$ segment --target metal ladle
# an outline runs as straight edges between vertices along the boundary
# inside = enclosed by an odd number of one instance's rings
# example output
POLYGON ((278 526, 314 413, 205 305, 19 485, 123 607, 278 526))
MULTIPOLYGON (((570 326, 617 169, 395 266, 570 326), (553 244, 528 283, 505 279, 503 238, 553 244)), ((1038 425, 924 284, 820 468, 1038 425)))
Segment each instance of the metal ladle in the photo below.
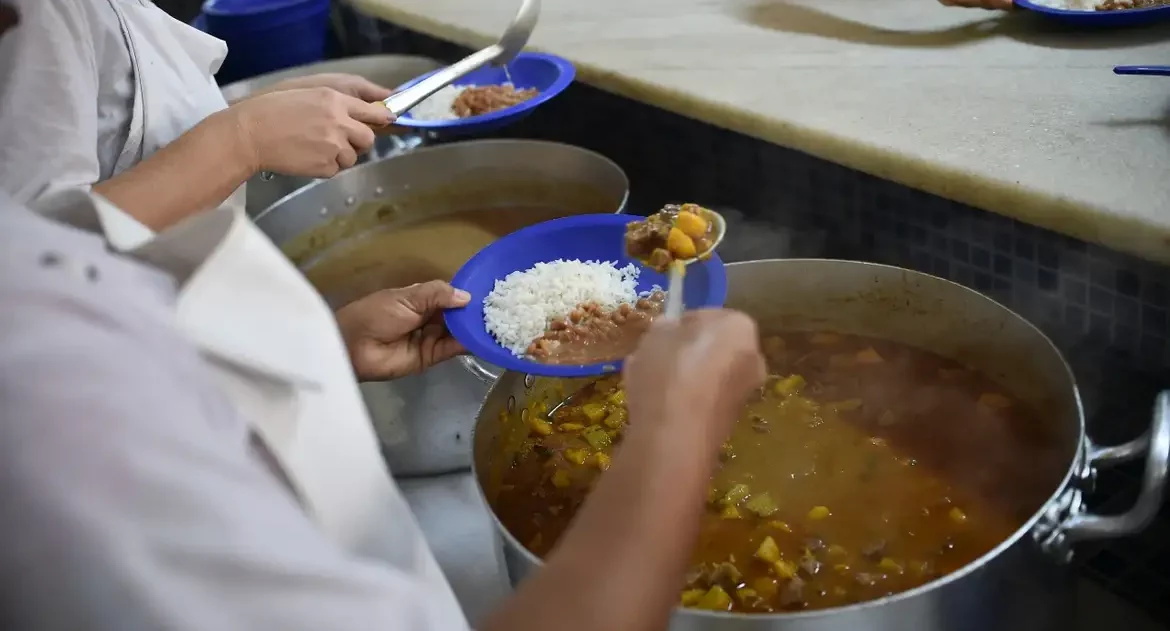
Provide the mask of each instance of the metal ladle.
POLYGON ((385 99, 384 103, 395 117, 402 115, 437 91, 475 70, 489 63, 497 66, 506 64, 516 57, 526 44, 537 23, 541 7, 540 0, 524 0, 512 21, 498 42, 470 55, 455 63, 438 71, 414 85, 385 99))
MULTIPOLYGON (((489 63, 497 66, 505 65, 512 60, 521 52, 534 30, 540 14, 541 6, 540 0, 523 0, 522 4, 509 25, 497 43, 472 54, 457 62, 438 71, 414 85, 387 98, 383 102, 396 119, 439 90, 479 68, 489 63)), ((261 172, 261 180, 270 181, 275 175, 270 172, 261 172)))
MULTIPOLYGON (((663 317, 667 320, 678 320, 681 316, 684 309, 683 300, 683 278, 685 274, 685 267, 699 261, 700 257, 693 257, 688 259, 677 259, 672 262, 668 274, 668 283, 666 301, 663 317)), ((706 218, 711 221, 714 229, 714 238, 707 252, 713 252, 722 241, 726 233, 726 220, 721 214, 709 209, 704 209, 706 218)))

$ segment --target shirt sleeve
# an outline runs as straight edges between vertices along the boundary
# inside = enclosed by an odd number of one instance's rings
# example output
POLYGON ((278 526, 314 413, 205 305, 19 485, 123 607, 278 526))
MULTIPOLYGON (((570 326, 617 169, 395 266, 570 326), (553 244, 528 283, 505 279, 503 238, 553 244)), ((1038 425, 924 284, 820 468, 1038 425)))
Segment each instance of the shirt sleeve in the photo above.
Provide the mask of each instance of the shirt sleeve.
POLYGON ((0 269, 0 487, 0 535, 6 543, 0 547, 0 628, 28 631, 91 630, 256 631, 449 630, 466 628, 461 614, 427 592, 425 584, 410 574, 355 558, 324 537, 250 446, 241 424, 201 371, 202 361, 162 317, 164 300, 141 300, 134 287, 118 287, 101 263, 77 262, 66 254, 40 257, 39 263, 0 269))
POLYGON ((91 185, 100 179, 100 167, 97 152, 99 68, 95 42, 99 26, 81 4, 72 0, 8 0, 20 14, 20 23, 0 37, 0 138, 0 187, 22 203, 32 203, 53 190, 91 185))

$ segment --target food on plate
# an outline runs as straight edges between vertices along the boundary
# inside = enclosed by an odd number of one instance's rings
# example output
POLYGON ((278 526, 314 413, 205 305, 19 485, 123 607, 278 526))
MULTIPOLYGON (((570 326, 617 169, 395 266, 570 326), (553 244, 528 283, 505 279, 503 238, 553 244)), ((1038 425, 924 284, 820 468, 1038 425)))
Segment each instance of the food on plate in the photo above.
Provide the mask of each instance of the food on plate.
POLYGON ((475 86, 467 86, 455 100, 452 107, 456 115, 461 118, 482 115, 508 108, 534 98, 539 92, 535 89, 517 89, 511 83, 501 85, 475 86))
POLYGON ((608 310, 596 303, 588 302, 580 305, 565 317, 553 318, 542 336, 534 340, 527 350, 527 355, 543 363, 580 365, 610 361, 623 357, 633 351, 642 335, 646 332, 654 318, 662 313, 665 300, 664 292, 655 290, 631 303, 620 303, 617 308, 608 310))
MULTIPOLYGON (((911 589, 963 568, 1007 539, 1036 512, 1062 477, 1065 449, 1031 408, 986 376, 942 356, 894 342, 827 331, 787 332, 762 338, 771 376, 756 400, 748 404, 721 453, 722 465, 712 479, 700 533, 679 602, 684 607, 753 613, 822 609, 871 600, 911 589)), ((600 475, 608 468, 629 419, 619 376, 599 378, 550 416, 542 399, 504 415, 523 434, 490 504, 503 525, 534 554, 545 556, 552 550, 600 475)), ((673 527, 667 515, 661 527, 673 527)))
POLYGON ((410 115, 414 119, 428 121, 438 121, 453 120, 486 114, 511 107, 531 99, 538 95, 539 91, 533 88, 525 89, 517 89, 510 82, 499 85, 483 85, 445 86, 420 103, 411 110, 410 115))
POLYGON ((696 258, 703 259, 709 257, 713 248, 715 224, 711 217, 710 211, 696 204, 687 203, 680 205, 667 205, 644 220, 632 222, 627 225, 625 237, 627 254, 660 273, 665 273, 674 261, 696 258))
POLYGON ((1079 11, 1112 11, 1138 9, 1166 6, 1170 4, 1170 0, 1032 0, 1035 4, 1049 8, 1079 11))
POLYGON ((631 352, 653 318, 661 312, 664 296, 660 290, 638 293, 637 288, 638 269, 631 264, 619 269, 613 262, 557 260, 538 264, 527 270, 514 272, 496 282, 492 290, 484 299, 484 317, 486 329, 500 345, 519 357, 528 357, 547 364, 591 364, 617 360, 631 352))

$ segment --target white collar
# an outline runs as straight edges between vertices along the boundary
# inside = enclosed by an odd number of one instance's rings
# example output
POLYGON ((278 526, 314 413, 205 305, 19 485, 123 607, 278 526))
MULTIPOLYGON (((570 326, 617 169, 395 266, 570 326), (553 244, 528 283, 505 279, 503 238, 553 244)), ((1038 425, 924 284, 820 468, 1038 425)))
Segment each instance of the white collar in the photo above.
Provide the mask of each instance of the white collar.
POLYGON ((71 190, 55 196, 38 206, 53 218, 105 237, 110 248, 168 273, 174 278, 178 289, 176 312, 178 326, 202 351, 249 373, 305 387, 318 388, 327 380, 321 372, 321 353, 336 352, 336 339, 320 331, 320 321, 297 316, 321 309, 324 302, 276 247, 243 214, 223 207, 201 213, 155 236, 146 227, 96 194, 71 190))

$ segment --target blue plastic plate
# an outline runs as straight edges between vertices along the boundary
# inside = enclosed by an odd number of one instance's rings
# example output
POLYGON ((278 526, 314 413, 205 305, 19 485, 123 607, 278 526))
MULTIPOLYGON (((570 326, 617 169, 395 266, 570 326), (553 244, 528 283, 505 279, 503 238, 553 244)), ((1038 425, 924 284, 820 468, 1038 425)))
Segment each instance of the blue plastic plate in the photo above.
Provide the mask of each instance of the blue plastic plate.
POLYGON ((1059 9, 1038 5, 1029 0, 1015 0, 1014 4, 1020 8, 1039 13, 1051 18, 1058 19, 1067 23, 1086 26, 1129 26, 1150 23, 1170 18, 1170 6, 1164 6, 1136 9, 1112 11, 1090 11, 1059 9))
MULTIPOLYGON (((513 84, 518 89, 536 88, 539 92, 536 97, 512 107, 484 115, 444 121, 425 121, 412 118, 409 111, 396 121, 397 125, 453 135, 489 131, 511 124, 525 117, 537 107, 553 98, 571 84, 575 76, 575 68, 568 60, 552 55, 537 53, 521 53, 507 65, 513 84)), ((508 79, 503 67, 485 66, 463 77, 454 85, 497 85, 507 83, 508 79)), ((401 90, 416 84, 438 70, 417 77, 396 89, 401 90)))
MULTIPOLYGON (((530 226, 499 239, 477 253, 454 276, 451 284, 472 294, 468 307, 446 310, 444 317, 448 330, 476 357, 505 369, 543 376, 560 377, 593 376, 620 369, 622 361, 585 365, 547 365, 516 356, 498 344, 485 328, 483 302, 498 280, 514 272, 530 269, 537 263, 558 260, 593 260, 615 262, 619 268, 635 262, 626 255, 623 238, 626 224, 644 218, 630 215, 590 214, 557 219, 530 226)), ((727 281, 724 266, 716 254, 708 260, 688 266, 684 282, 684 304, 689 309, 723 306, 727 294, 727 281)), ((650 291, 655 286, 666 288, 667 277, 642 267, 638 281, 638 292, 650 291)))

